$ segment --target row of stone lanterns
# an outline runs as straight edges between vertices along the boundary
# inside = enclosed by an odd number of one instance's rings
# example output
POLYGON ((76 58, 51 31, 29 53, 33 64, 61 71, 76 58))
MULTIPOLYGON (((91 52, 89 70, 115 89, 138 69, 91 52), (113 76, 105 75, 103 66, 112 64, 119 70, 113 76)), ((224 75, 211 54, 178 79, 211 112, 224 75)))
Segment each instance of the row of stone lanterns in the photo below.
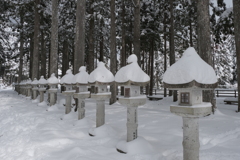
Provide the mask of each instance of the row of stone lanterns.
MULTIPOLYGON (((87 90, 87 86, 91 85, 91 98, 96 99, 96 127, 101 127, 105 122, 105 100, 107 100, 111 97, 111 93, 107 91, 107 85, 110 85, 114 81, 119 85, 124 87, 124 96, 119 97, 119 103, 127 107, 127 142, 130 142, 138 137, 137 132, 138 124, 137 111, 137 107, 146 103, 146 95, 140 95, 140 86, 144 86, 148 84, 150 80, 150 77, 142 71, 138 64, 136 55, 132 54, 128 59, 128 65, 122 68, 116 73, 115 78, 113 75, 105 66, 104 62, 99 62, 97 67, 89 76, 84 66, 79 69, 80 72, 74 76, 69 69, 66 74, 66 75, 62 77, 61 84, 65 86, 67 90, 62 93, 66 96, 66 109, 65 113, 68 114, 71 110, 71 97, 78 99, 78 119, 82 119, 85 115, 84 100, 89 97, 90 94, 87 90), (77 91, 72 90, 72 86, 75 83, 77 87, 77 91)), ((183 53, 183 57, 168 69, 163 76, 163 81, 166 88, 177 90, 179 91, 178 98, 178 104, 170 107, 171 112, 183 117, 183 138, 184 160, 199 160, 199 143, 198 118, 211 114, 211 103, 202 103, 202 90, 211 90, 217 87, 217 79, 213 68, 203 61, 197 54, 194 48, 190 48, 183 53)), ((50 98, 50 105, 54 104, 57 99, 53 97, 57 90, 58 79, 53 75, 48 79, 50 98)), ((23 82, 22 85, 25 90, 22 93, 26 94, 26 85, 29 83, 23 82)), ((89 134, 94 136, 94 131, 89 134)))

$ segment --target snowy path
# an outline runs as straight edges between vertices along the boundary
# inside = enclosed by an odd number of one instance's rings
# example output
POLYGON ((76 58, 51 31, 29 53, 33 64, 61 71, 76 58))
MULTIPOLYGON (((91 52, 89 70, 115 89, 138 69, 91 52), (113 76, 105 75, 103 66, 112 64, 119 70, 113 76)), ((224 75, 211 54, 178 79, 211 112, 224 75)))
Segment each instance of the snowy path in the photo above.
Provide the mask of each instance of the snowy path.
MULTIPOLYGON (((126 108, 117 103, 111 106, 106 103, 106 124, 103 128, 101 136, 91 137, 88 134, 88 130, 95 125, 95 118, 96 110, 94 101, 89 99, 86 102, 86 119, 77 122, 77 113, 73 112, 69 116, 64 116, 63 100, 60 100, 57 106, 51 108, 52 111, 45 111, 49 108, 46 105, 40 106, 28 99, 18 95, 10 89, 0 90, 0 160, 78 160, 86 160, 182 160, 182 122, 181 118, 169 112, 169 107, 172 103, 170 97, 159 101, 148 101, 146 105, 139 107, 138 113, 139 125, 138 135, 147 140, 153 148, 152 153, 145 150, 142 152, 139 151, 145 147, 140 147, 130 154, 122 154, 117 152, 115 147, 119 141, 125 140, 126 136, 126 108), (59 120, 62 116, 64 120, 59 120)), ((222 99, 218 99, 218 112, 214 115, 200 119, 200 144, 201 142, 200 157, 201 160, 240 160, 240 114, 234 112, 236 105, 224 105, 222 99)))

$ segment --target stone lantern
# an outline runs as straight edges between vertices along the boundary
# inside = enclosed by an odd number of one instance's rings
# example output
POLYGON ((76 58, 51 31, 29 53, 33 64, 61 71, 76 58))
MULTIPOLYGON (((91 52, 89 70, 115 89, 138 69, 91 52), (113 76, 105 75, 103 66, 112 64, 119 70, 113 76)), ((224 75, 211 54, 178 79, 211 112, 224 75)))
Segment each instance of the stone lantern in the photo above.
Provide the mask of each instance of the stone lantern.
POLYGON ((59 80, 56 78, 55 73, 52 73, 50 78, 47 80, 49 87, 48 93, 50 94, 50 106, 54 105, 54 103, 55 105, 57 100, 57 96, 58 86, 59 80))
POLYGON ((213 68, 204 61, 200 57, 196 52, 194 48, 190 47, 184 52, 183 56, 164 73, 163 79, 164 87, 171 89, 178 90, 178 105, 174 105, 170 106, 170 111, 175 114, 181 116, 183 119, 183 155, 183 160, 199 160, 199 150, 200 146, 199 139, 199 117, 202 117, 210 115, 212 111, 212 103, 207 103, 202 101, 202 90, 212 90, 217 87, 217 78, 213 68))
POLYGON ((81 66, 79 69, 79 73, 75 75, 75 81, 77 89, 77 91, 78 92, 74 93, 74 98, 77 98, 78 100, 78 118, 79 120, 84 118, 85 116, 85 102, 84 100, 90 96, 90 92, 88 90, 88 79, 89 75, 86 71, 86 67, 85 66, 81 66))
POLYGON ((32 82, 30 78, 26 81, 25 85, 26 89, 26 96, 31 98, 32 92, 31 93, 32 89, 31 82, 32 84, 32 82))
POLYGON ((115 76, 115 80, 118 85, 124 86, 124 96, 119 97, 119 103, 125 106, 127 106, 127 142, 129 142, 137 138, 138 137, 137 132, 138 124, 137 111, 137 107, 145 104, 146 102, 146 95, 140 95, 140 86, 144 86, 148 84, 150 80, 150 78, 139 66, 137 62, 137 55, 133 54, 129 56, 127 61, 128 63, 129 64, 124 67, 123 67, 117 72, 115 76))
POLYGON ((65 110, 65 114, 67 114, 71 112, 71 106, 72 108, 71 103, 72 97, 75 91, 75 90, 72 89, 72 88, 74 81, 74 75, 72 73, 71 69, 69 69, 65 72, 67 73, 61 78, 60 83, 67 89, 63 92, 61 93, 66 96, 65 97, 66 100, 65 105, 66 109, 65 110))
MULTIPOLYGON (((96 127, 99 127, 105 124, 105 100, 106 100, 110 99, 111 95, 111 92, 108 92, 107 87, 109 85, 114 81, 114 77, 112 73, 106 68, 104 63, 103 62, 99 62, 97 67, 94 71, 90 73, 88 80, 89 83, 92 87, 91 94, 91 98, 95 99, 96 101, 97 108, 96 113, 96 127)), ((90 134, 94 136, 91 132, 90 134)))
POLYGON ((44 92, 46 91, 46 87, 47 83, 48 83, 46 79, 45 80, 43 76, 42 75, 38 82, 39 88, 38 90, 40 94, 39 101, 40 103, 44 101, 44 92))
POLYGON ((32 93, 33 91, 32 97, 33 95, 32 99, 35 100, 37 98, 38 94, 37 90, 38 92, 38 81, 35 77, 31 84, 32 86, 32 93))
POLYGON ((27 96, 27 88, 26 85, 27 87, 26 82, 28 81, 24 80, 23 81, 22 85, 23 95, 27 96))
POLYGON ((19 86, 19 94, 23 95, 23 81, 24 80, 20 81, 19 86))

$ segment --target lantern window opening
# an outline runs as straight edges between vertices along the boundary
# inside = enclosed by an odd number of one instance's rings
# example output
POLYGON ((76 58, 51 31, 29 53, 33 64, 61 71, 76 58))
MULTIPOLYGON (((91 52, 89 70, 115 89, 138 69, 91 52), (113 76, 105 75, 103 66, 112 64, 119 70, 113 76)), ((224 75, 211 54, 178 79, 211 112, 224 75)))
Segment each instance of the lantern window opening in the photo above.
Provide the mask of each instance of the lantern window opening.
POLYGON ((180 100, 181 98, 181 103, 184 104, 190 104, 190 93, 188 92, 182 92, 181 95, 180 100))

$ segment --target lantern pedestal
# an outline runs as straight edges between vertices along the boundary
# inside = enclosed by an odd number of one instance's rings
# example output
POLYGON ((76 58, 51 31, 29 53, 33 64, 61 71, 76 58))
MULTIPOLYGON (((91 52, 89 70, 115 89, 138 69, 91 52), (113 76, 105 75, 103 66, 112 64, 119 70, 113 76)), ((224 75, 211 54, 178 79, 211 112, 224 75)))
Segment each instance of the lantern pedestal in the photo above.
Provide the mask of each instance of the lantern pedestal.
POLYGON ((39 104, 40 103, 44 101, 44 93, 46 90, 46 88, 39 88, 38 90, 40 94, 39 100, 39 104))
POLYGON ((82 92, 78 93, 74 93, 74 98, 77 98, 78 100, 78 120, 83 119, 85 116, 85 102, 84 100, 90 96, 90 92, 82 92))
POLYGON ((170 106, 170 111, 175 114, 181 116, 183 119, 183 144, 182 142, 183 147, 183 151, 184 151, 183 155, 183 159, 186 160, 199 160, 199 150, 200 146, 199 139, 199 117, 203 117, 211 114, 212 111, 211 106, 212 106, 211 103, 203 103, 201 104, 200 104, 192 106, 170 106))
POLYGON ((27 86, 26 88, 27 92, 27 97, 31 97, 31 93, 32 87, 31 86, 27 86))
POLYGON ((36 87, 32 88, 33 94, 33 98, 31 99, 35 100, 37 97, 37 93, 38 89, 39 88, 36 87))
POLYGON ((50 95, 50 106, 54 105, 55 103, 56 105, 56 99, 57 101, 56 97, 58 96, 56 96, 58 89, 56 88, 52 88, 48 90, 48 92, 50 95))
POLYGON ((146 102, 146 96, 144 95, 142 96, 133 97, 127 98, 123 97, 119 97, 119 103, 125 106, 127 106, 127 142, 129 142, 137 138, 138 136, 137 132, 138 124, 138 118, 137 107, 145 104, 146 102))
MULTIPOLYGON (((96 127, 100 127, 104 125, 105 123, 105 100, 107 100, 111 98, 111 92, 105 92, 107 93, 103 93, 91 94, 91 98, 95 99, 96 101, 96 127)), ((88 133, 92 136, 96 136, 95 135, 91 133, 95 133, 94 132, 94 129, 92 129, 93 131, 90 133, 88 133)))
POLYGON ((69 91, 65 91, 62 93, 65 97, 66 101, 65 105, 66 109, 65 110, 65 114, 67 114, 71 112, 71 108, 72 106, 71 105, 72 97, 75 92, 75 90, 67 90, 69 91))

